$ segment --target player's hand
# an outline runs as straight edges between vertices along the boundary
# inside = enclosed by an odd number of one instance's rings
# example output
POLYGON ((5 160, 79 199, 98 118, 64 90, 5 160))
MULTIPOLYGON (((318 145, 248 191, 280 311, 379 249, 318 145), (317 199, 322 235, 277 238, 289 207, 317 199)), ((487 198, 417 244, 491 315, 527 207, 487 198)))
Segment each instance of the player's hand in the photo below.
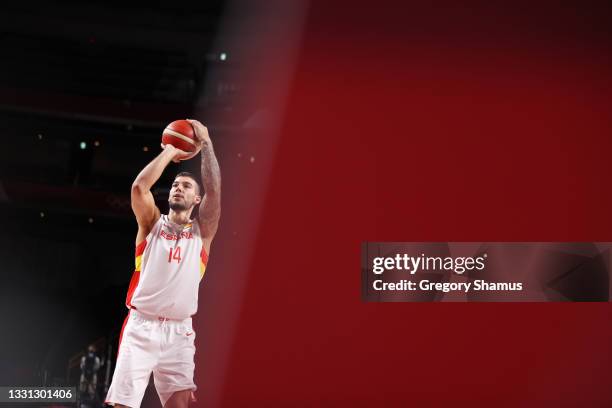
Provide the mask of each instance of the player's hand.
POLYGON ((201 143, 196 145, 196 150, 193 152, 186 152, 182 150, 175 147, 174 145, 168 144, 167 145, 161 144, 162 149, 171 151, 173 153, 172 158, 172 162, 178 163, 183 160, 187 160, 192 158, 198 154, 201 149, 201 143))
POLYGON ((207 127, 200 122, 196 120, 190 119, 185 119, 193 126, 196 137, 200 142, 200 144, 207 144, 211 142, 211 141, 207 127))

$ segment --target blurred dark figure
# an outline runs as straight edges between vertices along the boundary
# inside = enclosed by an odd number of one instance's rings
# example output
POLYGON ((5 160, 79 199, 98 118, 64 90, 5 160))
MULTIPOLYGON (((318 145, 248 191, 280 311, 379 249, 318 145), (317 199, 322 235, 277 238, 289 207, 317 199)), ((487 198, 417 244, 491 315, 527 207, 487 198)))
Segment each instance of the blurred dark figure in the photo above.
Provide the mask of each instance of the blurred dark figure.
POLYGON ((97 385, 97 373, 101 366, 100 359, 96 354, 96 348, 91 344, 88 348, 87 353, 82 357, 80 365, 81 371, 80 384, 79 389, 83 401, 88 401, 93 402, 95 401, 97 385))

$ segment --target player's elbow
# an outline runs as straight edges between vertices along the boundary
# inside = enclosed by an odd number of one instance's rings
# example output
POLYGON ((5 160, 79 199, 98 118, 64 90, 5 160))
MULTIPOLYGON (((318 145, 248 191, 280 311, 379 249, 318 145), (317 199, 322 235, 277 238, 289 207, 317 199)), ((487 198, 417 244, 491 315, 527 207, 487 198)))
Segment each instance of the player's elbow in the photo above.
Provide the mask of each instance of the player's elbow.
POLYGON ((205 196, 208 201, 216 206, 220 206, 221 198, 220 189, 214 188, 207 188, 205 192, 205 196))
POLYGON ((210 197, 215 196, 220 196, 221 192, 221 182, 220 177, 209 179, 207 179, 203 177, 204 183, 204 190, 206 195, 210 197))
POLYGON ((143 183, 138 180, 136 180, 132 185, 131 189, 132 195, 141 195, 145 193, 148 189, 147 188, 143 183))

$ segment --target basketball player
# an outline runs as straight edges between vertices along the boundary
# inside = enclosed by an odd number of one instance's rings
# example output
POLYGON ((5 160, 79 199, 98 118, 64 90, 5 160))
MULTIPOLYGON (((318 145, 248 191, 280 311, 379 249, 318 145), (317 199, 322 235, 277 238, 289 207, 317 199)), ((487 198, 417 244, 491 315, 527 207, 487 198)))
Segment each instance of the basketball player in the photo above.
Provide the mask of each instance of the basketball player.
POLYGON ((195 347, 191 316, 196 313, 199 282, 204 274, 212 241, 217 230, 220 214, 220 171, 207 128, 196 120, 190 120, 197 138, 196 151, 190 155, 168 143, 159 155, 142 170, 132 185, 131 203, 138 225, 136 240, 136 268, 129 287, 126 304, 129 309, 120 337, 117 361, 111 385, 105 403, 119 407, 139 407, 152 372, 156 389, 164 408, 187 407, 191 394, 196 388, 193 380, 195 347), (193 157, 201 150, 201 174, 204 190, 200 190, 199 183, 192 174, 185 172, 177 174, 170 191, 168 215, 160 214, 150 190, 170 162, 193 157), (197 220, 191 219, 192 211, 201 202, 197 220))

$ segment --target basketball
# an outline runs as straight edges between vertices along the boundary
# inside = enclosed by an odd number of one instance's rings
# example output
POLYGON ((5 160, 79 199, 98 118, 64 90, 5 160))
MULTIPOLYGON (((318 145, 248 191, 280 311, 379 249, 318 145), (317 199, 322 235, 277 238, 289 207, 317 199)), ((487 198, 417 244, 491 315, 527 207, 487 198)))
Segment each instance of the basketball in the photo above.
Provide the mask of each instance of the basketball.
POLYGON ((162 134, 162 145, 170 144, 181 150, 190 153, 195 152, 197 148, 197 139, 192 126, 187 120, 176 120, 167 125, 162 134))

